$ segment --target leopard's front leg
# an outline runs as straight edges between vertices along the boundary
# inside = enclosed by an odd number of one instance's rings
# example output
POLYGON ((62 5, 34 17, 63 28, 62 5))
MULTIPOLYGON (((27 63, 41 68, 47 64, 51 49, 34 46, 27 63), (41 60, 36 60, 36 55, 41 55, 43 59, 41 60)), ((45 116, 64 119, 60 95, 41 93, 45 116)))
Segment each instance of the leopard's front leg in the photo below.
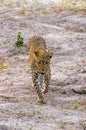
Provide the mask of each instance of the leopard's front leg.
POLYGON ((32 72, 32 78, 34 86, 35 89, 38 95, 39 99, 38 103, 39 102, 42 103, 46 103, 42 93, 41 89, 39 85, 38 73, 36 72, 32 72))
POLYGON ((44 75, 44 79, 45 87, 44 94, 48 92, 49 90, 50 81, 51 77, 51 72, 49 71, 44 75))

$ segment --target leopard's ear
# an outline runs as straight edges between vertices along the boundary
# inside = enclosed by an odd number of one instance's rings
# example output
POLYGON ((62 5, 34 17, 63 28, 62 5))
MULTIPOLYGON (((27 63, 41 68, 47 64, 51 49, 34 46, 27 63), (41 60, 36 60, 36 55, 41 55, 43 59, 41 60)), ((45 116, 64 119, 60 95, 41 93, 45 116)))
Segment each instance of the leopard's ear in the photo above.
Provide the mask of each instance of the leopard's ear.
POLYGON ((34 52, 34 53, 36 57, 41 56, 45 53, 44 52, 40 47, 38 50, 34 52))
POLYGON ((50 58, 52 58, 53 54, 52 52, 48 52, 49 59, 50 58))
POLYGON ((49 57, 52 58, 53 54, 54 53, 50 52, 49 57))

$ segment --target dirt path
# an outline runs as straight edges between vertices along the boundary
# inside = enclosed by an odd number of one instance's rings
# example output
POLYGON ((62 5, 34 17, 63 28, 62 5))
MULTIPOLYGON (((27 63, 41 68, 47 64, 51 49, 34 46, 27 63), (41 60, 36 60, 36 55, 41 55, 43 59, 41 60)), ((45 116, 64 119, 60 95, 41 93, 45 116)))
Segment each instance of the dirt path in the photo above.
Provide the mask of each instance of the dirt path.
POLYGON ((7 11, 7 12, 2 10, 0 14, 0 62, 4 63, 5 68, 0 70, 0 130, 64 130, 86 130, 86 15, 81 13, 82 14, 76 13, 77 14, 72 13, 64 12, 44 14, 39 15, 39 13, 34 14, 30 14, 26 16, 19 16, 17 10, 7 11), (46 40, 48 49, 53 52, 53 56, 51 64, 52 76, 50 90, 51 91, 47 94, 45 96, 47 103, 46 105, 41 105, 37 103, 37 96, 35 91, 33 88, 31 78, 31 74, 29 66, 28 57, 28 39, 35 34, 43 36, 46 40), (24 42, 24 46, 19 49, 15 47, 16 36, 18 31, 22 32, 22 36, 23 36, 25 40, 24 42))

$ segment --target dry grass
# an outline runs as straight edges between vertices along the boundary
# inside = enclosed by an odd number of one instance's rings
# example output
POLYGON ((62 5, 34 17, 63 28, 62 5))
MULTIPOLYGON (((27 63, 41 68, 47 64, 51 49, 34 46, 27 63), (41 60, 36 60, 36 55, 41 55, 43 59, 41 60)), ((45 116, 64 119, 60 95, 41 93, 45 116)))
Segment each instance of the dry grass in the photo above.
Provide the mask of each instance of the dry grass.
POLYGON ((78 103, 80 105, 86 105, 86 101, 84 100, 79 100, 78 103))
POLYGON ((84 107, 82 106, 86 106, 86 101, 84 100, 79 100, 74 104, 73 109, 76 110, 81 106, 84 107))
MULTIPOLYGON (((46 14, 48 12, 54 12, 58 13, 56 12, 61 11, 67 10, 68 12, 71 11, 73 12, 74 10, 74 13, 81 11, 83 11, 85 14, 86 10, 86 0, 82 0, 81 4, 79 1, 80 0, 76 0, 70 1, 72 0, 66 0, 59 3, 53 3, 49 5, 50 4, 46 5, 44 4, 39 2, 38 0, 33 1, 33 3, 28 2, 24 1, 23 2, 19 1, 21 2, 16 2, 14 3, 13 1, 5 2, 2 0, 0 0, 0 3, 8 8, 20 8, 20 9, 17 14, 20 15, 28 15, 38 12, 40 14, 46 14)), ((81 28, 77 30, 80 32, 83 32, 83 28, 81 28)))
POLYGON ((68 0, 61 2, 58 4, 52 4, 50 7, 52 11, 57 12, 58 10, 63 11, 64 10, 73 11, 74 10, 75 12, 75 9, 77 13, 77 11, 81 11, 85 12, 86 10, 86 2, 85 4, 86 0, 85 1, 83 0, 82 3, 78 3, 80 2, 77 0, 72 0, 74 1, 68 0))

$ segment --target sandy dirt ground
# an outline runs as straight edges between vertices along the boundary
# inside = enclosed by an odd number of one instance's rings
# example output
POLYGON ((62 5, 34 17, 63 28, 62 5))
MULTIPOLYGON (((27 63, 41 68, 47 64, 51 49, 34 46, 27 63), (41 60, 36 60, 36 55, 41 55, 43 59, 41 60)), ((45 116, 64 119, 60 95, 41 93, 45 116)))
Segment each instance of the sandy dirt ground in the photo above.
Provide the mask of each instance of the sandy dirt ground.
POLYGON ((47 11, 42 12, 38 11, 34 13, 30 10, 31 11, 26 11, 26 15, 21 11, 14 9, 5 9, 1 8, 0 11, 0 64, 5 67, 0 69, 0 130, 86 130, 86 10, 84 11, 57 11, 51 12, 47 11), (52 72, 50 89, 49 93, 44 95, 47 102, 48 103, 44 105, 37 103, 37 95, 32 85, 31 72, 29 65, 28 55, 29 49, 28 42, 30 37, 34 35, 41 35, 46 40, 47 48, 53 53, 53 57, 51 61, 51 70, 52 72), (21 32, 24 39, 24 46, 18 48, 14 45, 17 37, 17 32, 21 32))

